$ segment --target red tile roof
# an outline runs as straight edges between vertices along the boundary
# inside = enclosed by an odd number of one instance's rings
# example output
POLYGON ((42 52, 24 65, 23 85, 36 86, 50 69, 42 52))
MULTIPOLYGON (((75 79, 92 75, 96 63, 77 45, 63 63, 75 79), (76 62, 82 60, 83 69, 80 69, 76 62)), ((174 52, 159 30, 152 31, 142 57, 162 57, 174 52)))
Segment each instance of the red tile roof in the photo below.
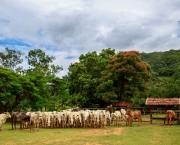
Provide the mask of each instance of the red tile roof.
POLYGON ((180 98, 148 98, 147 97, 146 102, 145 104, 151 106, 157 106, 155 105, 159 106, 157 105, 161 106, 166 105, 164 106, 175 105, 180 105, 180 98))
POLYGON ((132 107, 134 105, 130 103, 125 101, 120 101, 120 102, 112 104, 113 107, 132 107))

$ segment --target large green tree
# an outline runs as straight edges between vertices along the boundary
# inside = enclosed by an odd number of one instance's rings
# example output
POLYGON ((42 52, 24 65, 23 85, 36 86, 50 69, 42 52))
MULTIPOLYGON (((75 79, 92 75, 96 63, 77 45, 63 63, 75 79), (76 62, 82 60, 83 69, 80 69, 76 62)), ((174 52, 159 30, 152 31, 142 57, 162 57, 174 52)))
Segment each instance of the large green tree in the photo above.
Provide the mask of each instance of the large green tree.
POLYGON ((11 70, 0 67, 0 105, 2 110, 5 111, 11 111, 15 109, 19 104, 25 100, 29 100, 28 101, 31 105, 31 107, 38 109, 40 106, 39 102, 41 102, 41 98, 39 94, 39 90, 38 89, 30 79, 26 76, 22 76, 19 74, 18 74, 11 70))
POLYGON ((121 51, 119 52, 113 56, 111 56, 109 60, 105 71, 102 72, 101 80, 101 84, 98 86, 97 93, 103 99, 108 101, 109 100, 115 101, 125 100, 133 102, 134 97, 135 98, 139 99, 143 96, 146 96, 145 91, 146 93, 147 84, 150 80, 152 75, 151 72, 151 68, 149 64, 143 61, 142 61, 140 53, 137 51, 121 51))
POLYGON ((73 96, 72 103, 77 106, 82 107, 96 107, 105 106, 106 101, 105 103, 102 99, 95 95, 96 93, 96 88, 99 84, 100 83, 99 79, 101 76, 101 72, 107 68, 104 67, 106 67, 108 60, 109 57, 115 54, 115 50, 114 50, 110 48, 106 49, 103 49, 98 55, 96 51, 92 52, 88 52, 88 53, 84 55, 85 54, 80 55, 79 60, 80 61, 70 65, 69 70, 69 78, 68 78, 70 82, 70 94, 73 96))
POLYGON ((26 74, 29 76, 31 76, 32 81, 35 85, 35 86, 39 88, 40 91, 39 92, 41 96, 43 99, 43 105, 46 111, 47 110, 48 110, 50 106, 50 101, 52 98, 51 91, 50 93, 51 86, 48 84, 52 82, 50 81, 55 78, 57 73, 62 70, 62 67, 58 65, 54 65, 53 62, 56 59, 54 58, 56 57, 47 55, 45 52, 40 49, 29 50, 28 56, 26 56, 28 63, 30 66, 26 74))
MULTIPOLYGON (((52 61, 56 58, 53 56, 46 55, 45 52, 40 49, 36 49, 32 50, 29 51, 28 56, 26 56, 29 65, 29 69, 22 71, 25 72, 21 75, 18 75, 18 74, 14 72, 15 68, 23 61, 20 58, 23 53, 19 51, 11 50, 7 48, 6 49, 7 53, 0 53, 1 63, 2 66, 8 69, 5 69, 1 68, 1 85, 2 87, 0 92, 1 94, 0 102, 1 106, 5 109, 11 110, 18 109, 30 109, 35 110, 45 108, 45 110, 51 107, 51 99, 54 97, 58 98, 51 92, 51 87, 48 83, 55 79, 57 73, 63 68, 58 65, 54 65, 52 61)), ((56 88, 60 87, 58 83, 56 87, 56 88)))

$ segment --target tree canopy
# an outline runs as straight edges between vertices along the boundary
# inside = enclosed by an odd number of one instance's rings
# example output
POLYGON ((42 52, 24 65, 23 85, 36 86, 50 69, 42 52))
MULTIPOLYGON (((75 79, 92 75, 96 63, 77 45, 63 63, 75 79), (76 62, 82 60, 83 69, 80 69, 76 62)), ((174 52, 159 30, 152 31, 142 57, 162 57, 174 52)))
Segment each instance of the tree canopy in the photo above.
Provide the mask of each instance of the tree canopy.
POLYGON ((31 50, 28 52, 28 56, 26 56, 27 60, 28 60, 28 64, 31 66, 27 71, 28 73, 33 72, 40 73, 46 76, 50 76, 51 74, 51 76, 56 74, 63 69, 61 66, 52 64, 53 60, 55 60, 55 57, 53 56, 46 55, 46 53, 40 49, 33 49, 35 50, 31 50))
POLYGON ((97 98, 99 97, 95 95, 96 93, 97 86, 98 86, 100 82, 99 78, 101 77, 101 72, 107 68, 104 67, 106 67, 108 60, 109 57, 115 54, 115 50, 114 50, 110 48, 106 49, 103 49, 98 55, 95 51, 90 53, 90 52, 84 55, 80 55, 79 60, 80 61, 70 65, 69 70, 70 91, 70 93, 73 97, 72 98, 73 104, 76 104, 77 106, 84 107, 88 106, 91 107, 97 107, 102 106, 106 104, 107 103, 101 99, 103 98, 97 98))
POLYGON ((39 104, 36 103, 41 102, 41 98, 38 92, 39 91, 37 87, 30 81, 29 77, 23 76, 14 72, 11 70, 10 70, 0 67, 0 98, 1 106, 3 106, 3 109, 6 110, 11 111, 15 109, 23 100, 29 100, 29 103, 32 103, 32 107, 36 108, 36 109, 40 107, 39 104))
POLYGON ((150 65, 141 59, 141 54, 137 51, 121 51, 116 54, 110 57, 108 61, 108 63, 105 70, 101 72, 101 83, 98 87, 97 89, 98 95, 102 97, 104 100, 108 100, 115 101, 125 100, 129 101, 135 97, 141 98, 142 96, 144 97, 146 96, 147 84, 151 79, 152 75, 151 73, 151 69, 150 65))
MULTIPOLYGON (((22 52, 8 49, 9 48, 4 49, 8 52, 4 53, 0 53, 1 62, 0 75, 1 80, 0 81, 1 88, 0 93, 0 109, 3 108, 3 110, 11 110, 11 111, 15 109, 30 108, 34 110, 41 109, 44 107, 46 109, 50 109, 51 99, 53 94, 50 92, 51 88, 51 86, 47 83, 51 83, 56 76, 56 74, 63 68, 58 65, 54 65, 52 61, 56 58, 53 56, 48 56, 40 49, 29 50, 28 56, 25 57, 28 59, 28 64, 30 65, 29 69, 25 70, 22 70, 23 73, 17 73, 16 69, 15 68, 23 61, 21 58, 22 52)), ((57 85, 61 85, 64 83, 62 82, 57 85)), ((58 91, 60 90, 56 89, 54 92, 58 91)), ((57 88, 60 87, 61 86, 57 86, 57 88)), ((63 93, 63 89, 62 92, 60 93, 63 93)))
POLYGON ((7 48, 6 47, 4 52, 0 52, 0 65, 5 68, 16 71, 16 72, 20 72, 23 68, 20 66, 18 65, 20 64, 24 61, 23 60, 21 57, 25 54, 24 53, 20 51, 7 48))

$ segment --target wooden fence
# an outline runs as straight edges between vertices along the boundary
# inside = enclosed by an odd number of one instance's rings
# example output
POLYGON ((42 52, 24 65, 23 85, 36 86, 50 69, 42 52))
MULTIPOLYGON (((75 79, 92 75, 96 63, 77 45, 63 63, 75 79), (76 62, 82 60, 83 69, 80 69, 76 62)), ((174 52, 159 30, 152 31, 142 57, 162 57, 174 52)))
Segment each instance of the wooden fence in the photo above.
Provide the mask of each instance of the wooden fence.
MULTIPOLYGON (((165 119, 164 109, 162 108, 157 108, 153 110, 152 110, 148 107, 131 107, 132 110, 136 110, 136 109, 141 111, 143 115, 150 115, 149 120, 150 120, 150 124, 152 124, 153 120, 160 120, 164 121, 165 124, 165 121, 166 117, 165 119), (164 117, 154 117, 153 114, 164 114, 164 117)), ((177 116, 174 120, 177 121, 177 124, 180 124, 180 110, 174 110, 174 112, 175 112, 177 116)), ((100 109, 98 110, 103 110, 107 108, 79 108, 82 109, 96 110, 100 109)), ((126 109, 128 108, 126 107, 113 107, 114 112, 116 110, 120 110, 121 108, 126 109)))
MULTIPOLYGON (((151 110, 150 113, 150 124, 152 124, 152 121, 155 120, 163 120, 165 125, 165 122, 166 118, 164 117, 154 117, 153 114, 157 113, 155 114, 160 113, 164 113, 164 110, 151 110)), ((174 118, 174 121, 177 121, 177 124, 180 124, 180 110, 173 110, 177 116, 174 118)))

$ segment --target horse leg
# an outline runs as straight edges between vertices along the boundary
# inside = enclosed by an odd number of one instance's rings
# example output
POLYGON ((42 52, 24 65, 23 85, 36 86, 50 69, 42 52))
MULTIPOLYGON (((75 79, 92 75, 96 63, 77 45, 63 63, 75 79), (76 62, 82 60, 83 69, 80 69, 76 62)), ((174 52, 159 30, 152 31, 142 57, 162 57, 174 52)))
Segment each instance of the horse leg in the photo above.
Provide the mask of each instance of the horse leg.
POLYGON ((129 121, 129 126, 131 126, 131 118, 129 118, 128 123, 129 121))
POLYGON ((169 118, 170 126, 172 125, 172 118, 171 117, 169 118))
POLYGON ((22 121, 20 121, 20 131, 22 128, 22 121))
POLYGON ((137 125, 140 126, 140 121, 142 124, 142 118, 141 115, 138 119, 139 124, 137 125))
POLYGON ((133 118, 130 118, 129 123, 132 128, 132 126, 133 118))

